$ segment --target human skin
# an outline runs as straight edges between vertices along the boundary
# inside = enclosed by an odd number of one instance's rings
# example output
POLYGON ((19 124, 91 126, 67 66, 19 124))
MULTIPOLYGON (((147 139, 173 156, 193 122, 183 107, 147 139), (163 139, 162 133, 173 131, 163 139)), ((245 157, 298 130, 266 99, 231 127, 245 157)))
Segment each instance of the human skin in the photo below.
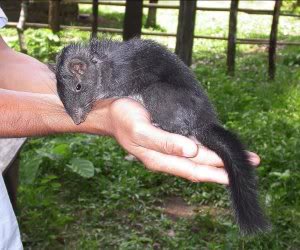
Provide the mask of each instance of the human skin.
MULTIPOLYGON (((10 137, 41 136, 62 133, 84 133, 113 136, 122 147, 135 156, 150 170, 166 173, 181 177, 194 182, 214 182, 222 184, 228 184, 228 178, 221 160, 215 153, 197 144, 191 139, 164 131, 151 124, 149 114, 142 105, 130 99, 110 99, 97 102, 84 123, 76 126, 66 113, 61 102, 57 96, 55 84, 55 77, 48 67, 31 57, 14 51, 7 46, 0 36, 0 137, 10 137)), ((249 159, 256 167, 261 159, 255 154, 249 152, 249 159)))

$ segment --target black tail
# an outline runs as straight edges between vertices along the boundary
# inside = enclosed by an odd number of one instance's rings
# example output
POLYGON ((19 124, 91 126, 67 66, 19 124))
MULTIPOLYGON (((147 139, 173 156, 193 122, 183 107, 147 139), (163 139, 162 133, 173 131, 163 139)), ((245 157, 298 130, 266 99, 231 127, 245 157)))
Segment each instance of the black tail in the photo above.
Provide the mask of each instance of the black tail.
POLYGON ((242 233, 247 234, 252 234, 265 231, 270 228, 270 227, 259 204, 257 189, 257 182, 254 170, 249 161, 244 147, 235 135, 218 125, 211 125, 200 129, 195 136, 199 142, 214 152, 222 159, 229 177, 229 186, 233 210, 234 210, 236 220, 242 233))

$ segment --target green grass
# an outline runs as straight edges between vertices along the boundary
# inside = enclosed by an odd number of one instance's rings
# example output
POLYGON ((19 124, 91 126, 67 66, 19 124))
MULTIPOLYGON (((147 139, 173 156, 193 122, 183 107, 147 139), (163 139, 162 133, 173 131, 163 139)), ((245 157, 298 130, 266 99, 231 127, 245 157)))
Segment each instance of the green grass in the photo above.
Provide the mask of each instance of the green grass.
MULTIPOLYGON (((19 220, 25 249, 256 249, 300 249, 299 233, 300 229, 300 175, 299 170, 300 148, 300 47, 279 47, 276 80, 270 83, 267 77, 267 52, 265 46, 245 45, 238 45, 235 77, 226 77, 226 43, 221 41, 197 40, 194 46, 194 59, 193 70, 215 105, 220 119, 226 127, 237 132, 250 149, 261 155, 262 163, 258 169, 261 197, 273 226, 271 233, 250 238, 240 236, 230 213, 227 191, 221 186, 215 184, 193 183, 173 177, 147 171, 140 163, 124 160, 126 154, 115 141, 109 138, 85 135, 67 135, 30 139, 22 151, 21 160, 21 185, 19 191, 19 220), (171 216, 167 211, 167 201, 180 199, 187 208, 195 210, 192 216, 171 216), (93 178, 84 178, 76 173, 72 164, 73 158, 79 158, 87 162, 87 169, 92 170, 93 178)), ((71 41, 87 39, 90 34, 72 30, 64 31, 56 35, 44 29, 35 30, 29 29, 25 32, 30 54, 44 61, 52 60, 63 45, 71 41)), ((247 15, 239 15, 239 33, 241 37, 267 37, 270 23, 261 21, 266 17, 261 16, 258 23, 247 15)), ((212 20, 212 13, 205 13, 197 22, 196 32, 217 35, 226 35, 226 13, 212 20)), ((300 40, 299 23, 289 18, 282 18, 279 32, 282 39, 293 40, 300 40)), ((159 11, 158 16, 162 27, 168 31, 174 31, 176 26, 171 21, 176 19, 176 12, 159 11)), ((10 28, 0 32, 13 48, 18 49, 16 32, 10 28)), ((173 49, 175 44, 173 38, 154 38, 173 49)))

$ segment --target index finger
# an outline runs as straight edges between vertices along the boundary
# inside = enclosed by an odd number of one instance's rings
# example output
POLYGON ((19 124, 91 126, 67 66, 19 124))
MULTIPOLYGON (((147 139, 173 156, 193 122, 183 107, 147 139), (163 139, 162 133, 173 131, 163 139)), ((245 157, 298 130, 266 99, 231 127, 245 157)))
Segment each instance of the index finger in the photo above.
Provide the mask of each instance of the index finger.
POLYGON ((164 154, 151 150, 147 150, 140 159, 150 170, 155 171, 161 172, 169 174, 183 178, 189 180, 193 182, 212 182, 222 184, 229 184, 227 172, 222 168, 215 167, 213 166, 196 164, 196 163, 187 158, 169 155, 164 154))

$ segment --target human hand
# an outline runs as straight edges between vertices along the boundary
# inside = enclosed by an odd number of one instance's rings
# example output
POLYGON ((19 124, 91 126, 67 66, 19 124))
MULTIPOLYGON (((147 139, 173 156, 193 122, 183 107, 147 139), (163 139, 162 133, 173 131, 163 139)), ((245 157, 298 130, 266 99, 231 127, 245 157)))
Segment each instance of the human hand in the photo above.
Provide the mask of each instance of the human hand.
MULTIPOLYGON (((137 157, 149 170, 166 173, 187 179, 194 182, 213 182, 223 184, 228 184, 228 177, 223 165, 222 160, 213 152, 201 146, 196 144, 193 140, 180 135, 170 133, 162 130, 152 125, 150 121, 150 116, 143 106, 136 102, 130 99, 117 99, 110 104, 111 133, 119 143, 123 147, 130 153, 137 157)), ((259 157, 255 154, 249 152, 249 159, 255 167, 260 163, 259 157)))

